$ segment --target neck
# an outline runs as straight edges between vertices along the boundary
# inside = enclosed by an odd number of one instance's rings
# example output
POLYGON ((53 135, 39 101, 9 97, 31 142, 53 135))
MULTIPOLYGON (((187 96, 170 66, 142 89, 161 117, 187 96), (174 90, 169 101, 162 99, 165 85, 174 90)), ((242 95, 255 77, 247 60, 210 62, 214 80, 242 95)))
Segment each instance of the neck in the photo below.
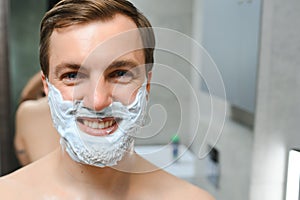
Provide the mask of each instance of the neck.
POLYGON ((80 191, 84 188, 89 189, 85 191, 90 194, 99 194, 103 195, 104 193, 110 196, 122 195, 124 197, 128 194, 132 185, 137 177, 135 174, 143 174, 151 172, 158 170, 158 168, 146 161, 135 153, 133 152, 128 153, 116 166, 112 167, 97 167, 79 163, 74 161, 64 149, 61 147, 55 152, 57 161, 55 173, 64 185, 71 187, 72 190, 76 190, 80 191))
POLYGON ((83 187, 85 184, 90 189, 94 188, 95 190, 112 191, 118 188, 118 191, 121 187, 125 190, 129 186, 131 175, 128 173, 109 167, 97 167, 79 163, 74 161, 61 146, 60 149, 56 152, 60 155, 56 156, 59 158, 58 162, 58 166, 60 173, 61 178, 76 187, 76 185, 83 187))

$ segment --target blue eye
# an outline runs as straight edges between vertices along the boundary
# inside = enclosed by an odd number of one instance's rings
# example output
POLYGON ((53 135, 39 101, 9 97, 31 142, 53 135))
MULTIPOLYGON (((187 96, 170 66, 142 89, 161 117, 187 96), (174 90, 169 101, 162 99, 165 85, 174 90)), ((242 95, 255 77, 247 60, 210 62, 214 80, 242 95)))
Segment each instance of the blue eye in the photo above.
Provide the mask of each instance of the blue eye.
POLYGON ((62 77, 61 77, 64 82, 68 85, 72 85, 77 84, 84 80, 87 76, 86 74, 75 71, 76 72, 68 72, 62 75, 62 77))
POLYGON ((109 77, 113 82, 126 83, 130 82, 134 77, 133 73, 131 71, 125 70, 116 70, 109 74, 109 77))
POLYGON ((115 72, 115 75, 120 77, 123 76, 124 76, 128 73, 125 71, 119 71, 115 72))
POLYGON ((77 72, 74 72, 66 74, 66 76, 65 77, 69 79, 76 79, 78 74, 77 72))
POLYGON ((132 72, 125 70, 119 70, 112 72, 109 76, 110 78, 114 78, 127 77, 133 77, 133 76, 132 72))

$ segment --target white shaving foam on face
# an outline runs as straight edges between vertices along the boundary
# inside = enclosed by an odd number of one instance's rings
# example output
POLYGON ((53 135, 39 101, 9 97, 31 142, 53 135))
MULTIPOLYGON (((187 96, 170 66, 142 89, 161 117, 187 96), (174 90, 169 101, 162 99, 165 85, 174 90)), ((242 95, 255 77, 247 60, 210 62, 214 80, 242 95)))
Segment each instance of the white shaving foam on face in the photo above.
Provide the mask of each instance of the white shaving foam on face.
POLYGON ((61 144, 66 150, 70 156, 74 161, 99 167, 113 166, 124 157, 125 153, 132 151, 133 147, 134 137, 139 128, 143 126, 144 122, 144 116, 146 112, 147 102, 147 97, 146 82, 141 86, 136 95, 134 102, 129 105, 124 105, 120 102, 114 102, 103 110, 97 111, 84 107, 84 104, 82 100, 70 101, 64 100, 59 90, 47 81, 49 90, 48 97, 48 101, 50 108, 52 118, 55 127, 61 136, 61 144), (118 120, 118 128, 111 134, 104 136, 92 136, 80 130, 77 125, 77 118, 83 118, 100 119, 110 117, 118 120))

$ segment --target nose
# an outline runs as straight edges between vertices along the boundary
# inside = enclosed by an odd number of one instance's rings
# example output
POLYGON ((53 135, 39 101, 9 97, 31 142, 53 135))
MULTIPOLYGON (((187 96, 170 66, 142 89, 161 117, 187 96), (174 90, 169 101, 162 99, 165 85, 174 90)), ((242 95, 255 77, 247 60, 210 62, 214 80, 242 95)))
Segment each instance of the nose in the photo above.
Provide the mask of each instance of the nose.
POLYGON ((99 111, 105 108, 111 104, 112 102, 112 93, 109 84, 104 81, 105 80, 100 79, 97 83, 97 81, 95 81, 94 86, 90 87, 88 94, 85 98, 84 101, 85 106, 92 109, 96 111, 99 111))

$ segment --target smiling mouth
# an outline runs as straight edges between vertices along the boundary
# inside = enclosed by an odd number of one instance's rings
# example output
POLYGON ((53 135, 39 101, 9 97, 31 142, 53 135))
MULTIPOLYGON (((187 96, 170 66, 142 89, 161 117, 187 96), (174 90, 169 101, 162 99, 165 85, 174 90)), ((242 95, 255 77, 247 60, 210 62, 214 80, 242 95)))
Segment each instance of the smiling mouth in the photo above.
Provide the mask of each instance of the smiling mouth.
POLYGON ((95 119, 93 118, 77 118, 77 124, 80 129, 84 132, 90 135, 97 136, 104 136, 112 134, 118 127, 118 125, 117 121, 119 121, 118 119, 112 118, 95 119))

